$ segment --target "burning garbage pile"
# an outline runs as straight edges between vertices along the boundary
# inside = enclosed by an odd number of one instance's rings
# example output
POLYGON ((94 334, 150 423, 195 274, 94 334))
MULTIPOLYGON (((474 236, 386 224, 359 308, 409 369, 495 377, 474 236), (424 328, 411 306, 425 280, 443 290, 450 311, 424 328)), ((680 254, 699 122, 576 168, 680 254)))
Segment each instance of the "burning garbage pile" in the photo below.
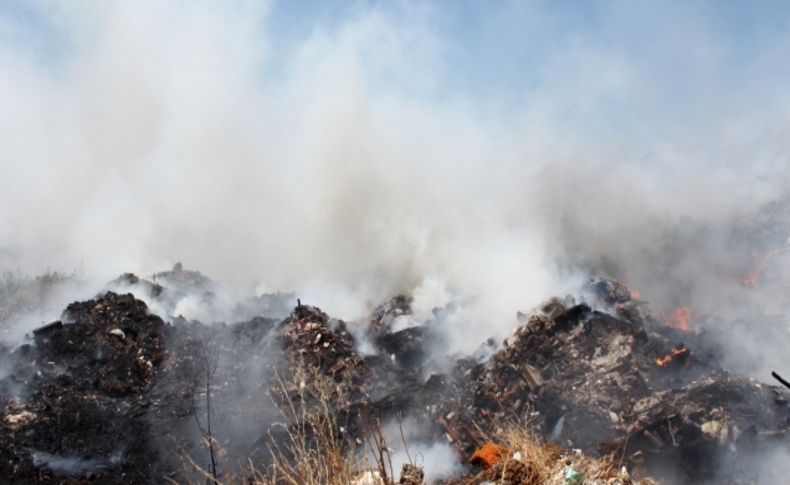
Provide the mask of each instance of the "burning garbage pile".
MULTIPOLYGON (((428 322, 413 322, 410 297, 399 296, 372 311, 366 322, 336 321, 317 308, 296 300, 288 316, 263 315, 236 323, 208 325, 176 317, 164 321, 132 294, 104 293, 94 299, 69 305, 62 319, 37 329, 28 340, 3 357, 11 370, 0 379, 0 473, 8 483, 148 483, 246 480, 250 483, 273 483, 263 478, 299 429, 306 447, 319 442, 314 424, 296 410, 319 381, 328 383, 322 404, 333 438, 343 442, 341 452, 349 456, 369 454, 371 424, 406 419, 414 424, 407 436, 400 435, 407 447, 441 443, 455 454, 450 475, 430 476, 437 462, 407 463, 399 483, 564 483, 764 483, 781 482, 781 470, 758 465, 764 453, 790 453, 788 391, 719 368, 697 333, 689 330, 690 311, 678 310, 677 326, 654 317, 639 296, 617 281, 591 280, 587 300, 553 299, 530 314, 519 313, 517 328, 503 343, 483 342, 479 353, 439 359, 433 349, 451 327, 440 308, 428 322)), ((171 308, 167 299, 199 286, 201 298, 212 299, 209 281, 178 268, 155 283, 126 274, 120 281, 131 286, 152 305, 171 308)), ((359 483, 396 483, 383 458, 391 450, 383 443, 373 472, 360 469, 359 483)), ((281 309, 292 295, 280 294, 252 309, 281 309)))
POLYGON ((149 399, 152 382, 165 360, 164 335, 169 329, 160 318, 149 314, 145 304, 132 296, 107 293, 101 299, 71 304, 64 313, 64 321, 54 322, 35 331, 31 342, 16 349, 13 372, 3 381, 4 392, 24 385, 23 394, 18 396, 4 394, 0 399, 4 412, 0 427, 4 445, 0 451, 0 472, 8 483, 27 483, 47 480, 47 476, 80 476, 86 479, 110 475, 115 483, 134 481, 144 477, 141 464, 158 462, 158 458, 146 440, 147 428, 139 416, 150 403, 149 399))

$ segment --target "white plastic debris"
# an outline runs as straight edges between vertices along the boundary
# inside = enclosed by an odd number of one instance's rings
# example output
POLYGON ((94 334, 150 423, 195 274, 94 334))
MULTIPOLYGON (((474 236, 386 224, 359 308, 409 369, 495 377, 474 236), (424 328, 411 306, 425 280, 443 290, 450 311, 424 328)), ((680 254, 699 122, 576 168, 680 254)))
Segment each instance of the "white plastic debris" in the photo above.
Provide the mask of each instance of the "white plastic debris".
POLYGON ((35 419, 35 414, 26 410, 23 410, 19 412, 14 414, 9 414, 5 416, 5 420, 8 425, 12 430, 27 424, 35 419))
POLYGON ((109 331, 109 334, 117 337, 121 339, 121 340, 125 340, 126 336, 124 332, 120 329, 116 328, 109 331))

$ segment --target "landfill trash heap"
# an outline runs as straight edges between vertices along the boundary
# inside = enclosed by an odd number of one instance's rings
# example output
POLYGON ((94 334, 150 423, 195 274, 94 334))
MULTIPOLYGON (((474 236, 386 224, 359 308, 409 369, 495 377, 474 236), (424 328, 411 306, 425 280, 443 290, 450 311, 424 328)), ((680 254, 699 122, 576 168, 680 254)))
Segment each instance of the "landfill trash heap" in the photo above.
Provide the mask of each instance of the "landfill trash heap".
MULTIPOLYGON (((437 344, 449 327, 440 308, 435 319, 403 328, 399 323, 411 314, 411 298, 401 295, 374 309, 362 324, 335 320, 317 308, 298 301, 286 315, 264 314, 237 323, 202 323, 179 318, 164 320, 133 294, 106 290, 90 300, 69 304, 61 319, 36 329, 22 345, 0 349, 0 403, 0 475, 5 483, 181 483, 196 481, 185 455, 205 465, 206 448, 199 429, 205 428, 205 397, 212 398, 214 438, 232 459, 265 467, 272 452, 299 422, 285 420, 281 407, 291 405, 272 389, 309 389, 313 381, 293 374, 295 368, 308 369, 332 380, 343 398, 327 407, 342 425, 341 433, 364 450, 370 423, 406 419, 418 425, 408 438, 414 443, 446 443, 456 452, 458 472, 441 483, 552 483, 548 475, 538 482, 530 459, 497 440, 511 426, 527 425, 559 457, 567 457, 560 483, 632 483, 650 477, 660 483, 752 483, 759 472, 752 461, 763 453, 790 450, 788 390, 723 370, 701 334, 670 327, 652 317, 649 308, 614 280, 596 279, 589 282, 589 300, 554 299, 529 314, 519 313, 516 329, 504 342, 486 341, 475 355, 437 356, 437 344), (573 467, 574 456, 615 459, 617 475, 596 479, 573 467), (506 472, 500 468, 518 462, 506 472)), ((157 283, 126 274, 109 287, 121 288, 120 282, 144 289, 146 301, 155 302, 207 282, 179 268, 157 283)), ((404 468, 400 483, 423 483, 422 469, 411 465, 404 468)), ((267 296, 266 309, 281 309, 292 295, 267 296)))

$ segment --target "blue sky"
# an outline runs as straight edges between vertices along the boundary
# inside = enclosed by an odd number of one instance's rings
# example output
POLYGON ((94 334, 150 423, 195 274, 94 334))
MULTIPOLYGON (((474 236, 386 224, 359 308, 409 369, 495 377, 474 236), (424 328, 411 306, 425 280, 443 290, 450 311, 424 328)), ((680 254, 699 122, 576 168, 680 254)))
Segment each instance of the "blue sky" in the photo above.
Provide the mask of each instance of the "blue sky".
MULTIPOLYGON (((442 60, 450 85, 472 92, 488 88, 519 91, 536 83, 540 69, 576 43, 624 53, 629 59, 647 64, 691 63, 694 45, 683 45, 683 40, 701 40, 718 45, 725 57, 722 67, 737 70, 747 66, 759 53, 787 35, 790 6, 783 1, 714 1, 678 2, 636 1, 519 1, 495 0, 483 2, 468 0, 440 2, 396 2, 295 0, 272 2, 264 26, 275 50, 285 52, 318 30, 331 32, 354 18, 374 10, 392 17, 395 22, 424 21, 443 44, 442 60), (672 44, 667 37, 679 37, 679 44, 672 44)), ((52 15, 67 3, 1 0, 0 12, 5 24, 4 37, 18 42, 20 48, 34 48, 43 53, 65 40, 52 23, 52 15)))
POLYGON ((415 9, 441 41, 444 49, 442 61, 447 69, 448 82, 472 93, 488 88, 519 91, 537 83, 541 68, 566 52, 571 45, 578 44, 621 53, 631 61, 663 68, 671 66, 694 68, 694 40, 714 45, 720 50, 722 74, 734 75, 776 42, 784 42, 787 35, 790 6, 783 1, 711 1, 705 2, 611 1, 465 1, 444 2, 331 2, 309 1, 275 2, 267 25, 286 49, 287 44, 304 38, 317 29, 332 31, 349 19, 371 9, 377 9, 406 22, 415 9))
POLYGON ((154 2, 32 2, 0 0, 0 36, 8 54, 49 71, 53 77, 67 76, 74 61, 88 56, 108 33, 103 26, 115 13, 117 26, 132 12, 158 26, 145 36, 166 35, 168 27, 190 22, 188 13, 202 9, 225 21, 227 42, 245 52, 242 62, 255 67, 262 91, 289 84, 305 58, 336 64, 339 71, 353 64, 355 82, 369 95, 459 110, 495 124, 540 123, 565 129, 577 136, 643 148, 648 154, 660 143, 710 144, 718 142, 705 130, 723 120, 786 119, 790 95, 790 5, 781 1, 490 1, 402 2, 360 1, 186 2, 167 9, 154 2), (234 30, 245 31, 238 39, 230 39, 234 30), (325 52, 310 53, 313 47, 325 52))
POLYGON ((786 92, 784 85, 790 81, 790 64, 782 60, 790 50, 790 3, 779 1, 712 1, 706 2, 608 1, 370 2, 296 2, 275 2, 266 25, 273 34, 274 51, 284 53, 316 31, 334 32, 350 20, 372 10, 382 11, 396 25, 421 25, 430 37, 432 56, 428 74, 434 81, 423 95, 431 99, 474 104, 483 113, 493 111, 495 116, 537 106, 564 122, 586 124, 594 132, 601 123, 639 139, 670 131, 673 137, 679 125, 708 123, 705 113, 749 110, 757 103, 773 103, 786 92))
MULTIPOLYGON (((636 70, 660 81, 656 88, 681 99, 696 95, 714 78, 722 84, 749 82, 751 75, 773 75, 785 80, 789 70, 785 65, 757 66, 765 52, 787 42, 790 5, 781 1, 711 1, 703 2, 613 1, 497 1, 395 2, 294 0, 272 2, 261 29, 271 45, 270 71, 278 71, 277 61, 288 57, 294 48, 316 32, 333 33, 351 21, 374 11, 386 16, 395 26, 421 25, 440 49, 434 61, 441 67, 432 74, 438 79, 434 96, 447 95, 520 98, 542 83, 552 82, 552 74, 561 69, 562 62, 574 63, 573 54, 581 49, 620 58, 636 70)), ((70 39, 57 28, 58 11, 66 4, 1 0, 0 5, 4 39, 46 58, 68 49, 70 39)))

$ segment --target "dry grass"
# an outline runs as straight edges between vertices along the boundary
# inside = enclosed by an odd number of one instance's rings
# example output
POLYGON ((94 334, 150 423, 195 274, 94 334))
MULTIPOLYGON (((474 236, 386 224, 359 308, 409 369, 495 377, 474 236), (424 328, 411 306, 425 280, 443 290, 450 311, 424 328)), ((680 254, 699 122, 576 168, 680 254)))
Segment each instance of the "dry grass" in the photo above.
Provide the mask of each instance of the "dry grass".
MULTIPOLYGON (((364 442, 354 440, 347 436, 348 423, 341 423, 335 410, 348 404, 346 389, 331 378, 316 371, 303 368, 293 368, 287 382, 278 376, 274 399, 281 412, 283 433, 275 437, 270 433, 270 451, 269 464, 249 463, 244 466, 232 466, 225 460, 223 471, 215 478, 209 470, 201 466, 190 456, 182 453, 185 466, 198 474, 199 480, 192 482, 219 485, 243 484, 248 485, 347 485, 357 483, 361 485, 389 485, 393 483, 388 449, 376 422, 370 430, 370 438, 364 442), (360 456, 359 449, 369 449, 369 456, 360 456)), ((228 457, 215 441, 213 445, 221 457, 228 457)), ((211 438, 206 437, 204 443, 207 449, 211 438)))
POLYGON ((292 371, 293 378, 290 386, 280 379, 278 392, 284 417, 291 425, 287 427, 287 438, 283 444, 273 440, 272 463, 267 474, 258 474, 256 485, 282 484, 295 485, 346 484, 353 480, 357 464, 352 458, 353 443, 343 433, 345 423, 337 423, 337 415, 333 411, 333 406, 343 406, 348 403, 346 391, 332 379, 317 372, 295 367, 292 371))
POLYGON ((510 424, 499 435, 489 437, 492 441, 509 450, 509 454, 493 467, 460 482, 464 485, 475 485, 483 483, 491 483, 499 485, 567 485, 575 482, 567 477, 570 469, 584 478, 578 484, 593 485, 653 485, 657 483, 650 479, 634 480, 612 455, 599 458, 592 458, 580 453, 565 450, 554 444, 546 442, 535 434, 527 424, 510 424))
MULTIPOLYGON (((201 483, 221 485, 242 484, 253 485, 391 485, 395 483, 387 445, 383 440, 380 429, 375 426, 370 428, 367 443, 354 442, 343 432, 346 423, 339 423, 335 409, 347 403, 345 389, 331 378, 306 369, 293 369, 293 379, 286 382, 279 378, 276 400, 281 410, 286 431, 271 449, 270 463, 264 466, 259 463, 248 463, 246 467, 236 467, 236 472, 226 464, 223 474, 216 480, 189 458, 189 464, 201 472, 201 483), (368 453, 366 457, 359 454, 360 448, 366 448, 368 453)), ((446 484, 477 485, 483 484, 510 485, 637 485, 656 485, 652 479, 633 479, 613 455, 593 459, 580 453, 563 449, 538 437, 531 429, 528 423, 512 423, 487 439, 506 450, 502 459, 488 470, 442 482, 446 484), (570 469, 579 474, 580 480, 575 482, 567 476, 570 469)))
MULTIPOLYGON (((263 467, 250 463, 246 469, 235 475, 229 472, 215 483, 209 473, 203 471, 203 483, 214 483, 221 485, 240 483, 251 485, 350 485, 390 485, 394 483, 391 465, 388 461, 387 446, 373 428, 369 445, 370 456, 361 459, 355 450, 359 444, 352 442, 339 432, 340 426, 328 403, 338 398, 338 390, 333 380, 321 376, 311 385, 298 386, 297 390, 280 382, 281 388, 292 398, 284 413, 294 424, 288 428, 287 439, 272 451, 271 464, 263 467)), ((561 448, 540 438, 525 424, 511 425, 490 440, 509 451, 502 460, 489 469, 476 474, 444 481, 445 484, 475 485, 487 484, 506 485, 638 485, 654 485, 658 483, 650 479, 633 479, 613 455, 593 458, 561 448), (568 470, 578 472, 583 479, 577 482, 568 479, 568 470)))

